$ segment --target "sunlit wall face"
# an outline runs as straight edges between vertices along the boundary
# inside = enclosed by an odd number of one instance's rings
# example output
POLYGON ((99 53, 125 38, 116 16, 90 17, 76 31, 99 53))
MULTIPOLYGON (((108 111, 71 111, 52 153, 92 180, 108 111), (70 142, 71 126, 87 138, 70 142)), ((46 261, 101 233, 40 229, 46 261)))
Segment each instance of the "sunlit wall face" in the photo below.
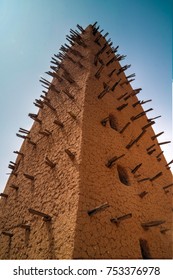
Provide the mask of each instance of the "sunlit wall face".
MULTIPOLYGON (((148 114, 149 117, 161 116, 153 127, 156 133, 163 131, 166 133, 159 137, 159 141, 164 141, 171 140, 172 124, 171 73, 171 29, 172 25, 171 18, 171 1, 147 0, 146 1, 140 0, 111 0, 107 1, 101 0, 89 1, 73 0, 72 1, 66 0, 24 0, 0 0, 0 78, 1 82, 0 103, 1 135, 0 158, 0 176, 1 182, 0 187, 2 192, 8 176, 7 177, 9 160, 15 161, 15 155, 12 151, 20 149, 21 141, 15 135, 20 126, 29 130, 32 123, 27 116, 29 112, 37 112, 32 102, 40 96, 42 88, 38 81, 40 76, 44 74, 49 68, 51 56, 58 51, 61 45, 65 43, 65 36, 72 27, 74 30, 77 23, 85 27, 89 24, 97 21, 106 32, 108 31, 111 38, 115 46, 119 45, 119 53, 128 55, 122 64, 130 64, 133 66, 125 73, 130 74, 136 72, 136 80, 131 84, 135 88, 142 87, 142 91, 138 96, 140 100, 152 99, 152 103, 144 105, 145 110, 151 107, 155 110, 148 114)), ((162 146, 168 162, 172 159, 172 144, 162 146)))

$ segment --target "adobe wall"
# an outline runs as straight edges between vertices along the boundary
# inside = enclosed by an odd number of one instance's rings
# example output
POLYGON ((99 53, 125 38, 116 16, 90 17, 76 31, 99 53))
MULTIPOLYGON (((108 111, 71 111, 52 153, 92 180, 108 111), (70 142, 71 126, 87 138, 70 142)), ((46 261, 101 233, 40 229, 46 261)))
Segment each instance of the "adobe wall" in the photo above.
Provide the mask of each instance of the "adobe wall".
MULTIPOLYGON (((131 106, 138 100, 136 96, 130 98, 126 101, 122 99, 117 100, 124 92, 133 90, 129 85, 122 87, 118 86, 115 90, 107 93, 100 99, 96 98, 103 90, 103 83, 107 83, 111 87, 121 77, 124 81, 124 74, 116 75, 115 72, 111 78, 107 75, 115 68, 120 69, 120 64, 116 62, 104 68, 98 80, 94 75, 100 67, 99 63, 96 67, 93 63, 95 55, 100 48, 93 42, 91 48, 90 61, 92 66, 87 83, 87 87, 84 108, 82 147, 82 155, 80 193, 81 191, 78 215, 74 251, 74 258, 103 259, 107 258, 120 259, 137 259, 143 258, 140 247, 139 240, 143 239, 147 241, 151 258, 172 258, 171 230, 171 212, 172 196, 171 191, 165 193, 162 187, 172 183, 172 176, 170 171, 165 168, 166 163, 165 159, 162 155, 159 162, 156 157, 161 151, 157 141, 150 138, 154 135, 152 127, 146 128, 146 133, 142 136, 140 140, 129 149, 125 147, 142 132, 142 127, 148 124, 146 116, 140 118, 133 121, 129 118, 138 114, 143 110, 140 104, 135 107, 131 106), (128 186, 120 182, 119 176, 117 170, 117 165, 123 167, 127 173, 129 182, 128 186), (108 121, 104 127, 100 122, 111 114, 115 116, 117 123, 117 131, 111 128, 108 121), (140 224, 156 220, 167 220, 164 224, 145 230, 140 224), (89 216, 87 212, 107 202, 109 204, 109 208, 89 216), (111 223, 110 219, 122 216, 129 213, 132 214, 131 218, 121 221, 119 225, 111 223), (110 169, 104 165, 114 156, 118 157, 125 154, 125 156, 116 161, 114 165, 110 169), (152 178, 159 172, 163 172, 163 175, 152 181, 148 180, 141 182, 137 181, 147 177, 152 178), (155 151, 149 156, 146 149, 155 143, 155 151), (128 106, 120 111, 116 109, 118 107, 128 101, 128 106), (140 163, 143 164, 134 175, 131 171, 140 163), (123 133, 119 133, 128 121, 130 124, 123 133), (138 195, 144 191, 148 193, 142 198, 138 195), (170 229, 164 234, 160 232, 163 229, 170 229)), ((105 52, 100 57, 105 63, 111 59, 105 52)), ((100 42, 104 44, 103 38, 100 42)))
MULTIPOLYGON (((61 259, 72 258, 72 254, 74 243, 74 233, 75 229, 79 194, 79 166, 81 159, 80 151, 81 147, 82 128, 82 112, 85 90, 85 83, 88 74, 86 68, 81 68, 70 61, 64 61, 64 65, 75 79, 75 84, 70 84, 64 77, 62 83, 55 79, 52 82, 60 93, 50 90, 47 96, 50 100, 50 103, 56 111, 45 105, 39 112, 38 117, 43 123, 34 122, 28 137, 37 144, 34 146, 25 140, 20 150, 25 156, 19 155, 16 162, 20 161, 17 176, 11 175, 4 191, 8 196, 8 198, 1 198, 1 221, 0 230, 5 230, 13 233, 12 239, 5 235, 0 235, 0 259, 61 259), (42 218, 28 212, 29 207, 47 214, 52 217, 51 222, 44 222, 42 218), (56 165, 53 169, 45 163, 46 155, 56 165), (30 232, 17 225, 22 223, 30 225, 30 232), (75 156, 73 160, 66 154, 65 149, 69 149, 75 156), (52 133, 48 137, 38 132, 46 129, 52 133), (24 177, 23 172, 35 177, 34 181, 28 179, 24 177), (75 97, 73 101, 61 90, 65 90, 75 97), (58 120, 63 123, 64 127, 62 128, 55 124, 53 120, 58 120), (9 187, 12 183, 20 187, 17 191, 9 187)), ((62 78, 64 69, 60 69, 58 73, 62 78)), ((70 56, 77 61, 81 59, 72 55, 70 56)), ((87 58, 87 51, 85 54, 87 58)))
MULTIPOLYGON (((103 82, 109 84, 110 88, 117 80, 116 72, 108 79, 108 74, 115 68, 120 69, 120 64, 116 62, 104 67, 99 79, 94 76, 101 64, 94 65, 95 53, 105 44, 105 39, 100 39, 101 47, 92 41, 95 39, 90 25, 82 36, 87 46, 86 48, 78 44, 73 45, 73 49, 79 51, 81 56, 68 53, 72 59, 63 59, 63 65, 58 71, 58 75, 63 79, 60 83, 55 77, 52 82, 60 93, 50 89, 46 97, 50 99, 48 103, 57 110, 52 109, 44 103, 43 108, 39 110, 38 117, 43 123, 34 122, 29 135, 36 146, 31 145, 28 140, 24 141, 20 151, 24 156, 19 155, 16 162, 18 163, 17 176, 11 175, 7 183, 4 193, 8 194, 8 198, 1 198, 0 202, 1 210, 0 218, 1 218, 0 230, 12 232, 13 236, 0 235, 0 259, 41 259, 116 258, 142 258, 139 242, 139 238, 147 240, 152 258, 171 258, 171 236, 169 231, 164 234, 160 232, 161 228, 170 228, 171 216, 171 192, 165 192, 162 187, 171 183, 171 172, 165 168, 166 162, 162 154, 160 162, 156 157, 161 151, 156 140, 151 139, 154 133, 151 127, 147 128, 145 133, 138 142, 129 149, 125 146, 142 132, 141 128, 148 123, 146 115, 132 122, 129 117, 135 116, 143 110, 141 106, 131 106, 137 101, 137 97, 131 97, 126 101, 116 99, 127 91, 133 91, 129 84, 123 87, 118 86, 100 99, 96 98, 103 89, 103 82), (141 223, 162 219, 167 220, 165 224, 145 230, 141 227, 141 223), (116 117, 117 131, 111 128, 108 120, 105 127, 100 122, 111 113, 116 117), (120 182, 117 170, 117 165, 122 166, 128 175, 128 186, 120 182), (51 222, 46 222, 39 216, 29 213, 29 207, 52 216, 51 222), (106 202, 110 207, 89 217, 88 211, 106 202), (131 213, 131 218, 121 221, 119 225, 111 223, 110 219, 131 213), (164 174, 152 182, 149 180, 141 182, 136 182, 140 179, 147 177, 152 178, 161 170, 164 174), (111 158, 125 154, 110 168, 104 166, 111 158), (154 143, 156 144, 156 151, 148 156, 146 149, 154 143), (75 82, 71 84, 64 75, 66 68, 75 82), (46 155, 56 165, 53 169, 45 163, 46 155), (68 149, 76 156, 72 160, 64 150, 68 149), (134 175, 131 171, 142 161, 142 165, 134 175), (127 101, 128 105, 120 111, 116 108, 127 101), (52 133, 48 136, 38 133, 46 129, 52 133), (63 128, 54 123, 54 120, 58 120, 65 124, 63 128), (141 199, 138 194, 146 190, 148 194, 141 199), (20 227, 21 223, 29 225, 30 231, 20 227), (120 131, 128 121, 130 125, 121 134, 120 131), (34 176, 34 181, 26 178, 24 173, 34 176), (12 183, 19 187, 17 191, 11 188, 12 183), (75 97, 71 99, 64 91, 75 97)), ((104 52, 101 57, 105 65, 111 57, 104 52)), ((123 72, 120 77, 125 80, 123 72)))

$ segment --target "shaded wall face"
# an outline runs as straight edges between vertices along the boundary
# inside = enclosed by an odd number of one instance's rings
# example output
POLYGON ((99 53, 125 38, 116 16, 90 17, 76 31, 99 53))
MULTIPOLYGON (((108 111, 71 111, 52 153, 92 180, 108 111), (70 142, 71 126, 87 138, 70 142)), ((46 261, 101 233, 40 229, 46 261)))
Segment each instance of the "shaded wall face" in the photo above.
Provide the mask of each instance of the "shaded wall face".
MULTIPOLYGON (((38 118, 41 122, 35 121, 28 136, 29 136, 36 146, 25 140, 20 150, 25 156, 19 155, 16 162, 20 164, 17 170, 17 176, 11 175, 4 191, 9 197, 1 199, 1 230, 13 233, 13 238, 2 234, 0 237, 0 258, 13 259, 45 259, 58 258, 62 259, 71 258, 74 244, 74 235, 79 193, 79 166, 81 159, 80 152, 82 132, 82 114, 85 86, 85 81, 87 77, 87 69, 66 59, 63 63, 64 67, 76 81, 71 84, 64 76, 64 71, 61 67, 58 73, 62 80, 60 83, 56 78, 52 81, 57 91, 53 90, 49 90, 47 96, 50 100, 48 105, 44 104, 43 108, 39 110, 38 118), (29 213, 28 208, 31 208, 50 215, 52 218, 51 222, 47 222, 43 221, 42 217, 29 213), (46 157, 56 165, 52 169, 46 162, 46 157), (20 227, 21 222, 30 226, 30 231, 20 227), (34 177, 33 181, 24 176, 24 172, 34 177), (67 149, 75 156, 72 159, 65 151, 67 149), (18 187, 18 191, 10 187, 13 183, 18 187), (53 121, 59 121, 63 124, 63 128, 53 121), (43 132, 50 132, 49 136, 43 133, 43 132)), ((74 61, 80 61, 80 58, 70 54, 74 61)), ((87 58, 87 51, 85 55, 87 58)))
POLYGON ((8 194, 8 198, 1 198, 1 230, 12 232, 13 236, 0 235, 0 258, 5 259, 34 259, 107 258, 142 258, 146 256, 156 258, 171 258, 170 234, 161 234, 161 228, 170 228, 171 202, 171 192, 165 193, 162 187, 171 183, 171 173, 165 167, 165 159, 161 155, 161 161, 157 161, 156 155, 161 153, 156 140, 152 140, 153 130, 149 127, 136 143, 129 148, 132 143, 142 133, 142 127, 149 123, 145 116, 134 121, 130 118, 142 112, 141 105, 135 107, 131 105, 138 101, 135 96, 120 98, 127 91, 133 91, 129 85, 119 85, 99 99, 97 97, 107 85, 112 88, 119 77, 124 81, 125 77, 123 73, 117 78, 117 72, 120 67, 118 62, 111 63, 106 66, 107 62, 111 59, 109 48, 100 55, 104 65, 99 77, 95 75, 100 66, 101 61, 95 61, 95 54, 105 43, 104 38, 100 40, 101 46, 94 42, 95 38, 92 34, 92 30, 90 26, 82 36, 86 44, 85 48, 78 43, 73 47, 77 52, 69 52, 71 59, 66 58, 58 71, 58 77, 53 79, 54 89, 49 90, 47 96, 49 105, 44 102, 43 108, 39 110, 38 118, 42 123, 35 121, 29 134, 30 140, 37 145, 25 140, 20 150, 25 156, 18 156, 16 161, 18 165, 17 174, 10 177, 4 192, 8 194), (153 220, 167 220, 162 226, 150 228, 147 232, 141 227, 141 223, 153 220), (46 222, 39 216, 29 213, 29 207, 51 216, 51 222, 46 222), (89 216, 88 211, 107 202, 108 207, 101 211, 89 216), (154 181, 149 180, 138 182, 140 179, 151 178, 160 172, 164 173, 154 181), (109 220, 121 217, 127 214, 126 218, 118 223, 113 223, 109 220), (147 148, 154 144, 156 145, 156 151, 149 155, 147 148), (46 157, 56 164, 53 168, 46 164, 46 157), (121 157, 110 166, 112 157, 121 157), (34 181, 25 177, 24 173, 33 176, 34 181), (132 172, 139 163, 143 163, 136 172, 132 172), (21 223, 30 226, 29 230, 20 226, 21 223), (63 123, 63 128, 53 121, 57 120, 63 123), (18 185, 18 190, 10 188, 12 184, 18 185), (66 148, 72 153, 74 158, 65 152, 66 148), (142 192, 148 192, 145 196, 141 197, 142 192), (44 134, 45 131, 49 131, 48 135, 44 134), (116 68, 114 73, 109 75, 116 68), (126 104, 124 108, 120 106, 126 104))
POLYGON ((101 65, 100 64, 94 65, 94 61, 95 55, 101 47, 93 43, 91 46, 90 63, 92 64, 90 75, 87 81, 86 94, 84 109, 82 147, 82 162, 80 172, 81 177, 80 190, 80 197, 75 240, 74 253, 73 258, 103 259, 108 258, 123 259, 146 258, 172 258, 171 235, 171 230, 164 233, 164 229, 171 229, 171 192, 166 193, 162 187, 172 183, 172 177, 170 171, 165 168, 166 162, 163 156, 159 162, 156 157, 161 151, 156 140, 151 139, 154 133, 151 127, 147 127, 146 131, 136 143, 129 148, 125 148, 128 144, 133 142, 142 132, 142 127, 148 124, 146 116, 137 119, 132 122, 131 117, 137 115, 142 112, 143 108, 139 105, 135 107, 131 106, 137 101, 137 96, 131 97, 127 100, 119 98, 127 91, 131 93, 132 89, 129 85, 123 86, 118 86, 112 92, 111 90, 98 100, 98 96, 104 89, 104 83, 112 87, 120 77, 125 80, 124 74, 116 76, 117 71, 109 78, 109 74, 115 68, 118 70, 120 66, 118 62, 105 66, 105 64, 112 58, 105 53, 99 56, 104 63, 104 69, 102 70, 99 78, 94 77, 101 65), (161 221, 167 221, 159 226, 155 226, 145 230, 140 224, 152 221, 161 221), (92 210, 106 203, 110 206, 90 216, 88 215, 88 211, 92 210), (106 166, 113 157, 121 157, 109 168, 106 166), (122 216, 129 214, 126 219, 120 219, 118 224, 111 222, 111 219, 122 217, 122 216), (113 128, 108 118, 110 114, 114 116, 116 123, 113 128), (154 143, 156 149, 152 154, 147 153, 152 149, 146 150, 154 143), (120 111, 119 107, 127 102, 129 104, 120 111), (161 176, 151 180, 159 172, 163 173, 161 176), (133 173, 134 168, 142 163, 138 170, 133 173), (129 126, 122 132, 122 130, 129 121, 129 126), (106 122, 100 122, 106 119, 106 122))

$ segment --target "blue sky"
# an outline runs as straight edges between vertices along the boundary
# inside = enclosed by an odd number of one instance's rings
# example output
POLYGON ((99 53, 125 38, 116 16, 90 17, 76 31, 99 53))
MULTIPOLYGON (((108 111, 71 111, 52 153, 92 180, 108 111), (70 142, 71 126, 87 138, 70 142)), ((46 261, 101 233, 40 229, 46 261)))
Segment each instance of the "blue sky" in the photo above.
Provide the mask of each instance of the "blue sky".
MULTIPOLYGON (((9 172, 8 165, 10 160, 15 161, 15 155, 12 151, 20 149, 22 141, 15 136, 19 127, 30 128, 32 122, 28 117, 28 113, 37 111, 32 102, 40 96, 42 88, 39 82, 40 76, 44 76, 44 72, 49 70, 51 57, 54 53, 58 53, 60 46, 66 42, 65 37, 69 32, 70 28, 75 29, 77 23, 85 27, 91 23, 97 21, 104 30, 109 32, 109 37, 113 40, 114 46, 119 45, 119 53, 128 55, 124 63, 133 65, 126 73, 136 73, 136 79, 132 84, 133 88, 142 87, 142 91, 139 95, 139 99, 153 99, 152 103, 144 105, 144 109, 148 109, 151 105, 155 110, 147 115, 152 118, 158 115, 162 115, 153 127, 156 133, 163 130, 166 132, 159 137, 159 141, 164 141, 171 140, 172 122, 172 98, 171 100, 172 88, 171 84, 172 76, 172 29, 171 0, 106 0, 19 0, 0 0, 0 84, 1 88, 0 95, 0 124, 1 134, 0 157, 0 191, 2 191, 9 176, 5 174, 9 172)), ((169 162, 172 158, 172 144, 163 146, 166 158, 169 162)))

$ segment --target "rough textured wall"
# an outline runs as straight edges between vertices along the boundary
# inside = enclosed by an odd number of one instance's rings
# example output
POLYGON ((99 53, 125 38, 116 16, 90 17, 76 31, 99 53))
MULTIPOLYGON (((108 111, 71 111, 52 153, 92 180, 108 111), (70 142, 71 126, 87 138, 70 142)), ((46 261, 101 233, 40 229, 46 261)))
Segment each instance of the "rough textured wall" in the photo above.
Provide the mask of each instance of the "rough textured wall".
POLYGON ((146 257, 157 258, 172 258, 171 235, 171 231, 160 232, 165 229, 171 229, 171 206, 172 194, 169 190, 167 194, 162 187, 172 183, 172 176, 170 170, 165 169, 166 162, 164 157, 160 156, 161 160, 159 162, 156 157, 161 151, 157 141, 150 138, 155 134, 151 126, 147 127, 144 135, 133 145, 128 150, 126 147, 129 143, 138 137, 143 131, 142 127, 148 124, 147 118, 145 115, 133 121, 130 118, 137 115, 143 111, 141 105, 131 106, 138 101, 136 96, 131 96, 126 100, 120 97, 126 92, 131 93, 132 89, 130 85, 117 86, 113 91, 111 90, 104 95, 100 100, 97 96, 103 91, 105 82, 111 88, 120 77, 122 83, 125 79, 124 73, 117 75, 119 67, 121 67, 117 61, 106 66, 113 56, 106 53, 109 48, 102 54, 98 57, 104 62, 104 68, 101 70, 100 77, 94 77, 101 65, 99 62, 95 66, 93 62, 96 54, 104 45, 105 41, 103 38, 99 40, 101 47, 93 42, 97 37, 91 33, 91 42, 90 62, 92 66, 87 83, 84 108, 82 147, 82 161, 80 173, 81 177, 80 192, 81 192, 77 223, 75 242, 74 258, 116 258, 125 258, 129 259, 138 258, 143 258, 140 247, 140 239, 147 241, 150 252, 146 257), (159 226, 151 227, 146 230, 141 226, 141 223, 160 220, 167 221, 159 226), (105 203, 108 203, 109 207, 90 216, 86 212, 105 203), (116 129, 111 128, 108 119, 105 126, 100 123, 111 114, 115 117, 116 129), (126 214, 132 214, 131 218, 120 221, 120 224, 111 223, 110 219, 120 217, 126 214), (129 185, 126 185, 121 182, 119 177, 117 167, 125 172, 125 176, 129 185), (111 158, 120 156, 125 155, 113 163, 111 168, 104 166, 111 158), (164 172, 161 176, 152 181, 150 179, 160 172, 164 172), (142 162, 141 166, 133 175, 132 170, 142 162), (128 105, 121 110, 116 108, 128 102, 128 105), (121 133, 122 128, 129 122, 129 126, 121 133), (144 192, 148 193, 142 198, 138 195, 144 192), (115 68, 116 70, 111 77, 109 75, 115 68), (155 146, 147 151, 147 148, 155 144, 155 146), (147 177, 148 180, 137 182, 147 177), (147 152, 156 149, 149 155, 147 152))
MULTIPOLYGON (((30 259, 71 258, 74 244, 74 233, 75 229, 79 194, 79 171, 80 157, 82 117, 82 113, 86 81, 88 73, 87 64, 87 58, 88 52, 86 49, 85 56, 82 61, 83 65, 76 63, 82 59, 71 52, 71 58, 76 61, 75 65, 71 60, 64 60, 62 65, 58 71, 59 79, 54 78, 53 84, 58 92, 53 89, 47 93, 45 101, 49 103, 42 103, 43 107, 39 111, 37 119, 34 123, 27 137, 36 144, 36 146, 30 143, 29 139, 25 139, 20 151, 24 156, 19 155, 16 161, 19 165, 18 169, 14 171, 18 176, 11 175, 6 186, 4 193, 8 195, 8 198, 1 197, 1 230, 14 233, 12 238, 2 234, 0 237, 0 257, 9 259, 30 259), (29 207, 52 216, 51 222, 44 222, 40 216, 29 213, 29 207), (66 68, 70 74, 70 76, 74 78, 75 82, 70 82, 64 77, 66 68), (57 165, 52 169, 45 161, 46 157, 57 165), (30 225, 30 232, 20 227, 20 223, 30 225), (65 148, 71 151, 75 156, 74 160, 65 152, 65 148), (34 176, 34 180, 30 180, 23 175, 25 173, 34 176), (63 123, 63 128, 54 122, 55 119, 63 123), (13 183, 18 187, 18 191, 10 187, 13 183), (50 135, 39 134, 48 131, 50 135), (37 121, 41 119, 41 123, 37 121)), ((80 51, 81 47, 77 45, 72 50, 80 51)))
POLYGON ((162 154, 159 162, 156 157, 161 151, 156 140, 151 139, 154 133, 151 127, 147 127, 144 135, 130 148, 125 147, 142 133, 142 127, 149 123, 145 115, 132 121, 131 117, 137 115, 143 111, 141 105, 131 106, 138 101, 129 84, 120 85, 126 78, 123 72, 117 76, 120 66, 118 61, 109 62, 114 56, 109 46, 100 54, 96 55, 106 42, 104 38, 100 38, 98 42, 93 42, 100 34, 93 35, 93 29, 90 25, 83 34, 82 38, 69 50, 58 71, 58 75, 53 80, 54 87, 50 87, 47 95, 42 99, 41 108, 28 136, 31 139, 25 139, 20 151, 25 156, 19 155, 16 161, 18 167, 15 171, 16 175, 11 175, 9 179, 4 192, 8 197, 1 197, 1 230, 14 235, 10 236, 1 234, 0 239, 0 257, 8 259, 34 259, 101 258, 142 258, 139 239, 147 240, 151 258, 171 258, 171 236, 169 231, 163 233, 159 231, 171 228, 171 192, 165 192, 162 187, 171 184, 171 172, 165 168, 166 162, 162 154), (166 220, 164 224, 145 230, 140 224, 155 220, 166 220), (29 213, 29 207, 51 216, 51 221, 44 221, 40 216, 29 213), (107 202, 109 206, 101 211, 89 216, 88 211, 107 202), (120 217, 129 213, 129 218, 113 224, 109 219, 120 217), (104 90, 107 84, 111 89, 101 98, 96 97, 104 90), (105 165, 111 158, 122 156, 114 162, 109 168, 105 165), (68 149, 76 156, 72 159, 64 150, 68 149), (46 163, 46 156, 56 166, 52 167, 46 163), (164 173, 154 180, 150 180, 159 172, 164 173), (34 176, 33 180, 26 178, 24 173, 34 176), (136 172, 132 172, 139 163, 143 163, 136 172), (120 83, 113 89, 115 82, 121 78, 120 83), (64 127, 53 121, 57 120, 63 123, 64 127), (138 195, 144 192, 148 193, 142 198, 138 195), (30 225, 30 230, 20 225, 30 225), (137 182, 142 178, 148 178, 146 181, 137 182), (13 183, 19 190, 10 187, 13 183), (118 107, 127 103, 126 108, 118 107), (150 154, 148 154, 153 148, 157 149, 150 154), (124 129, 122 128, 129 122, 128 126, 124 129), (103 68, 97 73, 103 63, 103 68), (154 143, 154 147, 147 150, 154 143), (125 184, 120 181, 119 174, 121 178, 125 184), (106 118, 102 125, 100 122, 106 118))

